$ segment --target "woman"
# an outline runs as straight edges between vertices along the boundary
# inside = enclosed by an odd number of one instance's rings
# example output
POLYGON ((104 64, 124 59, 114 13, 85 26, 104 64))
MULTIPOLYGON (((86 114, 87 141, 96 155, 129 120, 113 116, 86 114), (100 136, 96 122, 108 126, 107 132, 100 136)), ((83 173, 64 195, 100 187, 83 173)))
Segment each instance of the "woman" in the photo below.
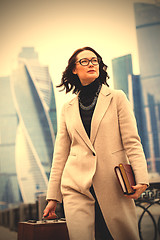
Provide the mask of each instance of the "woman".
POLYGON ((58 132, 56 140, 52 167, 50 177, 47 196, 48 204, 44 211, 44 216, 50 215, 55 212, 57 201, 61 202, 63 198, 65 215, 69 232, 70 240, 77 240, 111 239, 120 240, 135 240, 139 239, 134 201, 133 199, 137 199, 147 187, 148 183, 148 178, 146 162, 143 151, 137 131, 136 122, 129 103, 124 93, 119 90, 111 90, 106 82, 109 77, 106 71, 107 67, 103 62, 101 56, 93 49, 89 47, 85 47, 75 51, 69 60, 67 68, 63 74, 61 86, 65 86, 66 92, 72 91, 78 95, 69 102, 65 104, 62 110, 61 118, 58 132), (126 163, 130 162, 134 171, 137 185, 132 187, 136 190, 133 195, 126 196, 122 193, 114 172, 114 167, 122 162, 126 163))

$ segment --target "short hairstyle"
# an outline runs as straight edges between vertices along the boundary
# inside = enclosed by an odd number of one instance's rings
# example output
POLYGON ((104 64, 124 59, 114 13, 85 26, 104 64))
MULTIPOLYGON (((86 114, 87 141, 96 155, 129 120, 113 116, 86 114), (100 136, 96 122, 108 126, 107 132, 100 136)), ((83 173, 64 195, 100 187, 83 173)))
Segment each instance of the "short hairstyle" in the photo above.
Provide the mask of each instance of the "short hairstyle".
POLYGON ((77 94, 80 91, 81 87, 81 83, 79 78, 77 74, 73 74, 73 68, 74 70, 77 55, 81 52, 87 50, 91 51, 101 60, 99 64, 99 80, 101 84, 103 83, 109 87, 107 81, 109 78, 107 71, 108 66, 104 64, 102 58, 93 48, 89 47, 84 47, 76 50, 72 55, 68 61, 68 65, 62 75, 61 84, 56 87, 63 87, 62 91, 63 90, 66 90, 66 93, 71 92, 69 91, 73 90, 73 93, 77 94))

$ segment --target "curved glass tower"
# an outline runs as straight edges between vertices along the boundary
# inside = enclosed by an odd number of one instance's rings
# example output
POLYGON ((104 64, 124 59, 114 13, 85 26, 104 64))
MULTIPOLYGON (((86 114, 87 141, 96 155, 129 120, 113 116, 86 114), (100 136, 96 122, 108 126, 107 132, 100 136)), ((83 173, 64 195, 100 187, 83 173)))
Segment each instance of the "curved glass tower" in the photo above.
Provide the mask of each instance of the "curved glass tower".
POLYGON ((49 74, 48 67, 41 65, 38 61, 36 56, 30 59, 24 58, 23 53, 28 49, 24 49, 20 56, 18 68, 13 71, 11 78, 11 85, 15 107, 17 114, 18 123, 15 144, 15 159, 17 175, 19 185, 22 197, 24 202, 34 202, 38 194, 46 192, 51 165, 54 147, 55 137, 57 129, 56 114, 56 106, 52 82, 49 74))
POLYGON ((17 117, 15 109, 11 92, 10 79, 10 77, 0 77, 0 209, 4 209, 14 204, 15 205, 19 204, 22 201, 18 183, 15 162, 15 140, 17 125, 17 117))

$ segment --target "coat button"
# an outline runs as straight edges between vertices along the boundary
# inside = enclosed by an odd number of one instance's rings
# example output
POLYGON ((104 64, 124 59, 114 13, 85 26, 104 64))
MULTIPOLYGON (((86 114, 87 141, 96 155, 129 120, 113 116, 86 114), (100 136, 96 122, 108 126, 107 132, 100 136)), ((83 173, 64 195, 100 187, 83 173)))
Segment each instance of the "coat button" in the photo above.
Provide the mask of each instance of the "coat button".
POLYGON ((96 155, 93 151, 93 156, 97 156, 96 155))

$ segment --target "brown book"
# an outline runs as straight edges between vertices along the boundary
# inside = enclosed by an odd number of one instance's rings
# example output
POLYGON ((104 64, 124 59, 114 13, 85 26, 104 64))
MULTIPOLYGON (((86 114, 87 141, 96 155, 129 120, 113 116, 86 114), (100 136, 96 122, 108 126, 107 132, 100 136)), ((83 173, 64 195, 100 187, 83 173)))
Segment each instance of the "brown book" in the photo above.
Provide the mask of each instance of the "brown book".
POLYGON ((134 193, 136 191, 131 187, 136 185, 135 178, 132 168, 130 164, 124 164, 120 163, 119 166, 116 166, 115 169, 114 169, 119 183, 124 194, 125 194, 129 195, 134 193))

